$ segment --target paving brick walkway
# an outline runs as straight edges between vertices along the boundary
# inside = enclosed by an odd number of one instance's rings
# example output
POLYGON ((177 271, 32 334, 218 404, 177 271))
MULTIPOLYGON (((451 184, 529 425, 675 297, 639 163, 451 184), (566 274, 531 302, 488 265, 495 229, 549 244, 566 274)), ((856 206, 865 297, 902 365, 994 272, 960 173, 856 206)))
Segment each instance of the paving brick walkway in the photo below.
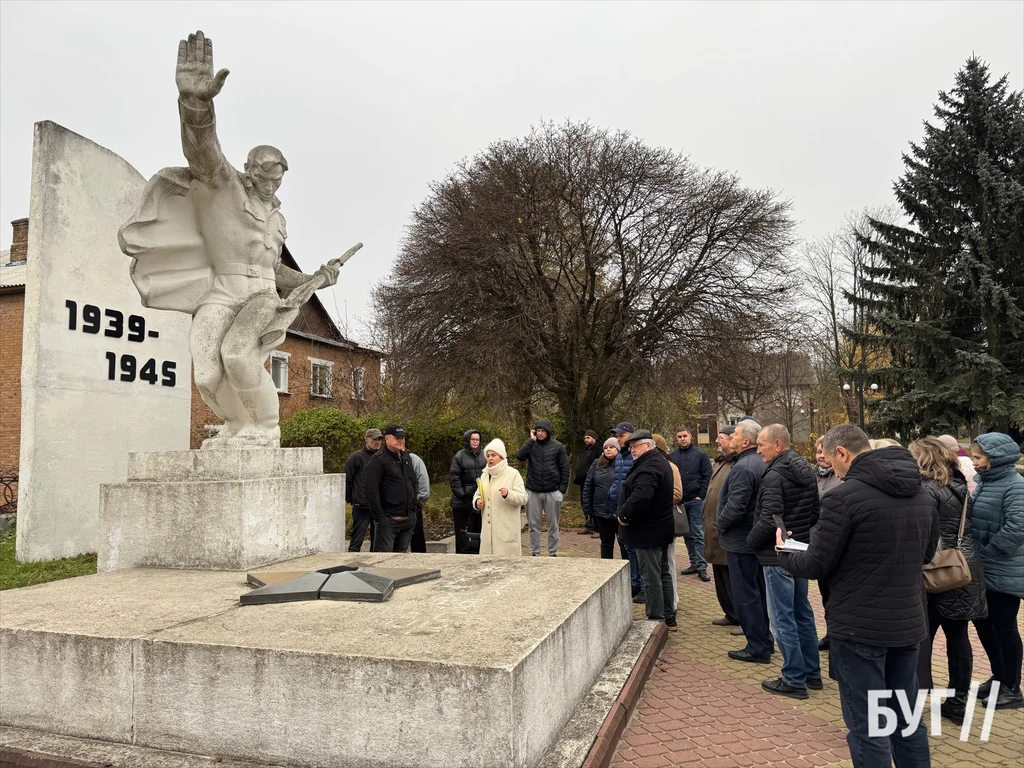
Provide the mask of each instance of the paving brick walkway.
MULTIPOLYGON (((712 583, 702 583, 695 577, 680 576, 679 631, 672 632, 611 763, 612 768, 656 768, 677 766, 719 768, 851 766, 835 681, 825 678, 825 688, 802 702, 765 693, 759 686, 762 680, 779 676, 780 657, 770 666, 739 663, 727 658, 727 650, 742 648, 743 638, 730 635, 729 628, 712 626, 710 621, 721 616, 712 583)), ((943 719, 943 734, 929 738, 935 768, 1024 768, 1024 709, 997 711, 988 743, 979 739, 984 710, 979 706, 968 743, 959 741, 960 728, 943 719)), ((563 530, 559 556, 599 557, 597 538, 563 530)), ((935 684, 946 683, 944 643, 940 632, 933 652, 935 684)), ((974 680, 986 680, 990 674, 987 659, 972 629, 975 652, 974 680)), ((812 603, 819 620, 819 633, 824 631, 824 615, 816 590, 812 590, 812 603)), ((678 542, 677 567, 689 565, 684 546, 678 542)), ((637 619, 643 619, 642 606, 635 606, 637 619)), ((524 552, 529 552, 527 537, 523 534, 524 552)), ((827 653, 822 655, 823 669, 827 664, 827 653)))

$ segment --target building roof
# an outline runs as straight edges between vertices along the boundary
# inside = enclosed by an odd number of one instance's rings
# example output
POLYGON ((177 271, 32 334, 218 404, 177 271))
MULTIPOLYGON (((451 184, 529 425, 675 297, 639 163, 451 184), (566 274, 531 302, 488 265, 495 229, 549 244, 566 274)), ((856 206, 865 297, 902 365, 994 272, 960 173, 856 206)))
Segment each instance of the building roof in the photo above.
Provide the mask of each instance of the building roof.
MULTIPOLYGON (((317 295, 313 294, 309 301, 304 304, 295 320, 289 328, 288 332, 301 337, 315 340, 319 342, 336 345, 347 349, 358 350, 375 355, 382 355, 379 351, 364 347, 346 338, 328 313, 317 295)), ((281 261, 284 266, 298 271, 302 271, 286 245, 282 246, 281 261)))
POLYGON ((24 287, 27 274, 27 266, 24 260, 11 263, 10 254, 10 249, 0 251, 0 289, 12 287, 24 287))

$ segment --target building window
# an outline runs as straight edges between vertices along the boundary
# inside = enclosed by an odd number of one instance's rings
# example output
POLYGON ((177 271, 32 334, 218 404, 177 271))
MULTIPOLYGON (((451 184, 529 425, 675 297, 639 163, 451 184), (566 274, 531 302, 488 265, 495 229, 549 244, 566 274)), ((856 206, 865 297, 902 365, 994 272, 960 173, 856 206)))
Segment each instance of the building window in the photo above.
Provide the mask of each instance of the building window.
POLYGON ((274 351, 271 356, 271 374, 275 387, 279 393, 288 393, 288 365, 289 353, 274 351))
POLYGON ((311 366, 311 395, 317 397, 322 397, 329 398, 333 397, 332 388, 332 375, 333 362, 329 361, 310 358, 311 366))
POLYGON ((365 369, 361 367, 352 369, 352 399, 360 401, 365 400, 365 369))

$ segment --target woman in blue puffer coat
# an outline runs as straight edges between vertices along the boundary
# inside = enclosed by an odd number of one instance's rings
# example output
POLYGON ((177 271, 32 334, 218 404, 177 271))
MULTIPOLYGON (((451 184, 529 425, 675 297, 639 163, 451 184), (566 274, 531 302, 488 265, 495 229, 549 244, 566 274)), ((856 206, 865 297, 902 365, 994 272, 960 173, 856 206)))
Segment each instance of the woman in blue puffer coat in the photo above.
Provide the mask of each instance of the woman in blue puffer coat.
POLYGON ((1024 650, 1016 619, 1024 593, 1024 478, 1016 471, 1015 464, 1020 457, 1020 446, 1009 436, 1000 432, 977 436, 971 447, 971 458, 977 473, 972 526, 984 570, 989 616, 974 622, 980 639, 988 656, 993 674, 993 678, 983 685, 979 695, 988 698, 993 679, 1000 683, 996 703, 996 709, 1015 708, 1024 705, 1021 689, 1021 673, 1024 650))

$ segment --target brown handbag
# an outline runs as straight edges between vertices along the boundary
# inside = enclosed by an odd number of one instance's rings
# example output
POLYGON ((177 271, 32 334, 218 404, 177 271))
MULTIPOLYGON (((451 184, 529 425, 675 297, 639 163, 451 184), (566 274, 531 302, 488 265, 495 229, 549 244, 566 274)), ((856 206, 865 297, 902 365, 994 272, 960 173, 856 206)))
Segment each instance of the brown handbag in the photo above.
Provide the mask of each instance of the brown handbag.
POLYGON ((937 550, 930 563, 923 567, 923 575, 925 590, 929 593, 940 593, 963 587, 971 583, 972 577, 969 566, 961 548, 970 494, 966 493, 955 548, 937 550))

